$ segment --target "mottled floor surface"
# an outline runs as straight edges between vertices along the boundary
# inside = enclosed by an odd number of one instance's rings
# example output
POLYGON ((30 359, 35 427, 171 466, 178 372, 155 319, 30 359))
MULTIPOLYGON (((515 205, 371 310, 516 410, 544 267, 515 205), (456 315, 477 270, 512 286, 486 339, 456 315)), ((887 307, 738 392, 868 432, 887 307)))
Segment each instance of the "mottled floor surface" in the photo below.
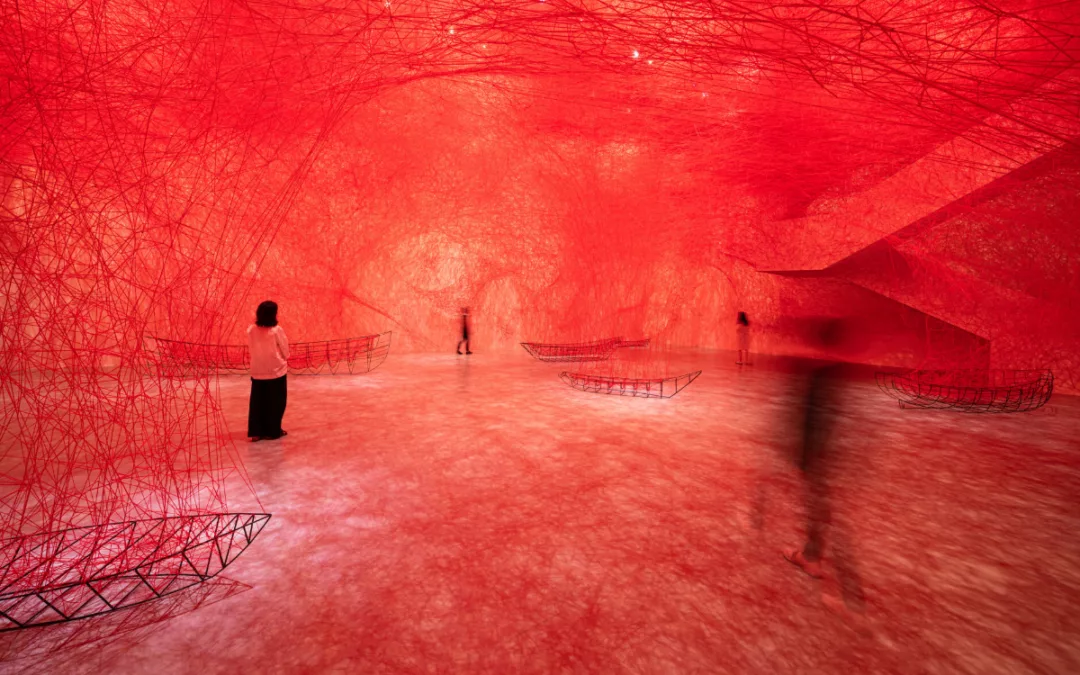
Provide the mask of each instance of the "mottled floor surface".
MULTIPOLYGON (((265 532, 225 574, 251 588, 158 625, 133 644, 125 640, 49 667, 50 672, 187 673, 752 673, 1080 673, 1080 403, 1060 396, 1035 414, 995 416, 902 410, 870 383, 851 383, 831 445, 836 453, 834 534, 861 578, 867 602, 863 616, 832 601, 831 583, 817 583, 783 560, 782 551, 801 542, 802 504, 798 476, 787 458, 800 437, 791 382, 765 361, 739 371, 728 354, 681 354, 671 371, 704 369, 701 378, 671 400, 628 399, 573 391, 557 379, 560 368, 520 356, 394 356, 369 376, 291 377, 285 440, 244 444, 248 384, 242 377, 222 378, 222 406, 263 506, 274 515, 265 532), (764 489, 764 527, 753 527, 753 497, 764 489)), ((229 507, 257 508, 234 488, 229 507)))

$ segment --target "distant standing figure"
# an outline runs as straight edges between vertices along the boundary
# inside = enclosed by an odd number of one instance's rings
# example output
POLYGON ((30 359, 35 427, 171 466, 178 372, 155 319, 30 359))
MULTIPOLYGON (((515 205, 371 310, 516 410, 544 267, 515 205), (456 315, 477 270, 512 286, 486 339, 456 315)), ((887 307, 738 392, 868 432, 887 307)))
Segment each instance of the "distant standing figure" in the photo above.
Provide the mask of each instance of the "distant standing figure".
POLYGON ((464 344, 466 348, 466 354, 472 354, 470 346, 469 315, 469 311, 468 307, 462 307, 462 314, 461 322, 462 330, 462 337, 457 346, 457 353, 462 355, 461 348, 462 344, 464 344))
POLYGON ((270 300, 261 303, 257 309, 255 323, 248 328, 250 359, 251 393, 249 403, 248 436, 252 442, 277 439, 288 434, 281 427, 287 401, 287 377, 289 350, 287 336, 277 320, 278 305, 270 300))
POLYGON ((741 365, 745 364, 750 365, 749 359, 750 341, 750 331, 748 319, 745 312, 739 311, 737 318, 737 328, 736 328, 738 344, 738 355, 737 364, 741 365))

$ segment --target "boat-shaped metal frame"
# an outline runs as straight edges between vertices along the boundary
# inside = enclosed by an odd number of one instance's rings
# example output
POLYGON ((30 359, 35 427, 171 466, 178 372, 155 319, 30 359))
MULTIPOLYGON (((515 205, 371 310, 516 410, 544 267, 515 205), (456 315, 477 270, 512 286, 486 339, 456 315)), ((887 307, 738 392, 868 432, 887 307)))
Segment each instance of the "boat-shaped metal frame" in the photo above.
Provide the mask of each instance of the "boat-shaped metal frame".
POLYGON ((577 343, 548 343, 522 342, 521 346, 531 355, 538 360, 546 362, 583 362, 608 360, 616 349, 624 348, 635 349, 643 349, 649 347, 650 339, 626 340, 620 337, 616 337, 591 342, 577 343))
MULTIPOLYGON (((294 375, 348 372, 350 374, 362 374, 372 371, 384 362, 390 350, 392 330, 379 334, 325 341, 290 343, 289 373, 294 375)), ((250 360, 248 345, 222 345, 185 342, 154 337, 158 363, 168 374, 241 373, 248 371, 250 360)))
POLYGON ((1050 370, 959 370, 915 370, 899 373, 877 372, 875 379, 881 390, 897 399, 900 407, 956 411, 968 413, 1011 413, 1035 410, 1048 402, 1053 392, 1054 376, 1050 370))
POLYGON ((272 516, 265 513, 218 513, 117 522, 18 536, 0 543, 0 633, 90 618, 149 602, 211 579, 233 562, 256 538, 272 516))
POLYGON ((531 355, 538 360, 546 362, 578 362, 601 361, 609 359, 620 343, 621 338, 609 338, 603 340, 581 343, 562 343, 558 344, 526 342, 522 342, 521 346, 531 355))
POLYGON ((616 395, 650 398, 671 398, 699 377, 702 371, 698 370, 681 376, 665 378, 625 378, 578 373, 560 372, 560 379, 572 387, 583 391, 616 395))

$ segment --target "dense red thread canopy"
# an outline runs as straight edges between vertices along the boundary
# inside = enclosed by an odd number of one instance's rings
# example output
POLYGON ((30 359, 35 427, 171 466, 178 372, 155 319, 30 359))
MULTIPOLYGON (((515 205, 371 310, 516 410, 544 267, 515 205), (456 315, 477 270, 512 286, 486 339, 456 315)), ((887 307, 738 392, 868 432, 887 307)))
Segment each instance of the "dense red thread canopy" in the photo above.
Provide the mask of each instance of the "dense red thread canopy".
POLYGON ((293 340, 322 340, 394 330, 396 350, 452 350, 459 307, 472 307, 476 350, 512 349, 518 341, 574 342, 616 336, 653 338, 654 355, 676 346, 735 348, 734 313, 750 314, 757 350, 783 352, 798 343, 798 316, 854 312, 871 337, 850 358, 880 364, 1054 369, 1061 390, 1077 390, 1080 320, 1080 149, 1080 45, 1076 3, 986 2, 615 2, 521 1, 66 2, 22 0, 4 4, 0 34, 0 391, 4 532, 15 533, 133 517, 223 510, 222 486, 233 466, 209 379, 178 382, 143 370, 147 336, 211 343, 238 343, 258 301, 274 297, 293 340))

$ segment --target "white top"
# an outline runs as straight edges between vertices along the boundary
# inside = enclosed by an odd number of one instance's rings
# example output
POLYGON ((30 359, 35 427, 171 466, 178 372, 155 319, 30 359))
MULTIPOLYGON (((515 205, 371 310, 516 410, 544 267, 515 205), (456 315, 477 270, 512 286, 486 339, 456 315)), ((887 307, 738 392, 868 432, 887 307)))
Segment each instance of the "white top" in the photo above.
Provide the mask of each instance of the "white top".
POLYGON ((738 322, 736 329, 737 331, 738 349, 742 351, 749 351, 750 339, 750 330, 748 326, 738 322))
POLYGON ((249 347, 251 360, 250 375, 252 379, 261 380, 266 380, 279 378, 287 374, 289 352, 288 341, 284 331, 280 325, 268 328, 252 324, 248 329, 249 347))

